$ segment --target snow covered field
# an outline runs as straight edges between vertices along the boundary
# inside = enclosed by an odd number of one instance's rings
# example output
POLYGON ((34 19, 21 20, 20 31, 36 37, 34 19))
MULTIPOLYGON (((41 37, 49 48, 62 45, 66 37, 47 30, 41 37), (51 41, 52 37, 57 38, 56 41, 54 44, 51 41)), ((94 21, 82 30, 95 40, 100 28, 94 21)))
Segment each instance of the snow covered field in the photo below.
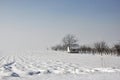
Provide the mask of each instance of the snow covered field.
POLYGON ((0 54, 0 80, 120 80, 120 57, 108 55, 105 55, 101 57, 100 55, 81 54, 69 54, 65 52, 44 51, 32 51, 30 52, 26 52, 14 54, 0 54))

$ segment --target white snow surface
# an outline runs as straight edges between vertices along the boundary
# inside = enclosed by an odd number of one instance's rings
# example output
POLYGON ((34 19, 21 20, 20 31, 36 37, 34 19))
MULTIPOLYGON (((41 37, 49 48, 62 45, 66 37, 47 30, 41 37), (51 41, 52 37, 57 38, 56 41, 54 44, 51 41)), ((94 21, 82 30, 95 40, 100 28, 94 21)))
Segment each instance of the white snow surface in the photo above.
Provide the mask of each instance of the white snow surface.
POLYGON ((18 53, 0 54, 0 80, 120 80, 120 57, 115 56, 111 55, 107 55, 99 56, 101 55, 83 54, 71 54, 66 52, 52 51, 30 51, 28 52, 18 53))

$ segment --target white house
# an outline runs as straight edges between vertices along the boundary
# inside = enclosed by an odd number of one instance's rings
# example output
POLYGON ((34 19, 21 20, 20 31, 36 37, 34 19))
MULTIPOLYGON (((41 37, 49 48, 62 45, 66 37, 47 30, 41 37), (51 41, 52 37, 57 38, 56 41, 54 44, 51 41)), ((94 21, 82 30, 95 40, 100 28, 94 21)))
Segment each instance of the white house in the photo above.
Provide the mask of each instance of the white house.
POLYGON ((70 53, 79 53, 79 50, 80 48, 78 44, 74 44, 68 47, 67 48, 67 52, 70 53))

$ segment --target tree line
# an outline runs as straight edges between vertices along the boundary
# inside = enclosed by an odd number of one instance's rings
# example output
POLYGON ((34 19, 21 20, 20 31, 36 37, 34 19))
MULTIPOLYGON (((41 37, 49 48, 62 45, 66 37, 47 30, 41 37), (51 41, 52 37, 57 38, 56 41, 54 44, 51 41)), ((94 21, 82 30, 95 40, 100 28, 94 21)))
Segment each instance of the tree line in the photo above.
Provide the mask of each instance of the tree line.
POLYGON ((120 42, 119 42, 115 44, 111 47, 109 47, 105 41, 102 41, 94 43, 92 47, 87 45, 80 45, 78 44, 78 40, 77 39, 74 35, 70 34, 66 35, 64 38, 63 36, 62 43, 51 47, 52 50, 58 51, 58 50, 62 51, 66 51, 67 49, 67 47, 69 47, 73 45, 74 44, 75 44, 79 45, 79 53, 80 53, 84 54, 82 53, 86 54, 84 53, 91 54, 98 54, 103 55, 104 54, 109 55, 107 54, 120 56, 120 42))

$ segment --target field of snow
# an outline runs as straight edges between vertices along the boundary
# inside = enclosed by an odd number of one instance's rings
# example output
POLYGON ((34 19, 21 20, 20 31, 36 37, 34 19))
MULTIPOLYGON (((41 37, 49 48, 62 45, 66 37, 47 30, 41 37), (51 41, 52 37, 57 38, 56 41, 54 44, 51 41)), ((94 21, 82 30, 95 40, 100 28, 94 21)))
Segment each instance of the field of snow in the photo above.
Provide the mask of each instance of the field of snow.
POLYGON ((14 54, 13 53, 5 54, 0 53, 0 80, 120 80, 120 57, 108 55, 104 55, 102 56, 98 55, 84 54, 69 54, 65 52, 44 51, 32 51, 30 52, 26 52, 14 54))

